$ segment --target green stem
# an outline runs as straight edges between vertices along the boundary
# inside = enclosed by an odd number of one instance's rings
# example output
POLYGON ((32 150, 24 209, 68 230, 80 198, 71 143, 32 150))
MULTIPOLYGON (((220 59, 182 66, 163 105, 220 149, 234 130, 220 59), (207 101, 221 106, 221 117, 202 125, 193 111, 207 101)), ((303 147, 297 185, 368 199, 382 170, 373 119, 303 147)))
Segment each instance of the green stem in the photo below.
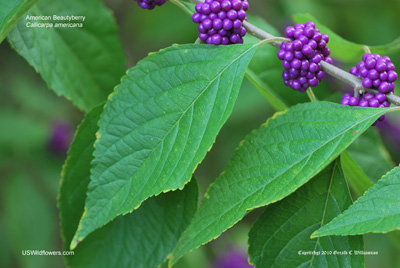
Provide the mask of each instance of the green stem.
POLYGON ((180 8, 186 13, 190 16, 194 15, 193 14, 192 11, 188 8, 181 2, 178 0, 170 0, 170 2, 171 2, 180 8))
POLYGON ((365 46, 364 44, 363 49, 365 52, 366 53, 370 53, 371 55, 371 50, 370 49, 366 44, 365 46))
POLYGON ((278 111, 283 111, 287 109, 287 105, 277 96, 275 95, 274 91, 257 76, 253 71, 248 68, 245 74, 246 78, 260 91, 271 104, 277 112, 278 111))
POLYGON ((309 87, 306 91, 306 92, 308 96, 312 103, 314 101, 318 101, 318 100, 315 95, 311 87, 309 87))

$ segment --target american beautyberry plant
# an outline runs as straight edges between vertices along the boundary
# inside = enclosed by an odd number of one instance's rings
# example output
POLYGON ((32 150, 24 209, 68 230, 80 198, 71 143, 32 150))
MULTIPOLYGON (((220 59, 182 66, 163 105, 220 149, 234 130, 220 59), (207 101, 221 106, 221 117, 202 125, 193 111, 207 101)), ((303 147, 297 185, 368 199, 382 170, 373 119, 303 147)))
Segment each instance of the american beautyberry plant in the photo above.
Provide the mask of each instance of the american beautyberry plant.
MULTIPOLYGON (((391 161, 376 129, 387 114, 399 110, 400 99, 396 94, 397 75, 394 64, 387 55, 399 55, 400 40, 381 46, 367 46, 346 41, 310 15, 297 14, 282 34, 261 18, 250 15, 253 3, 246 0, 169 0, 182 11, 198 38, 191 43, 171 46, 150 54, 125 72, 125 58, 112 14, 97 0, 79 1, 25 0, 1 13, 0 41, 6 37, 11 46, 37 70, 50 89, 69 100, 86 114, 77 130, 63 167, 58 203, 64 250, 74 250, 74 255, 65 257, 69 267, 146 267, 173 266, 188 253, 218 237, 245 217, 250 211, 265 207, 248 233, 248 262, 256 267, 365 267, 365 254, 371 254, 364 247, 363 235, 369 233, 387 233, 397 244, 400 225, 400 168, 391 161), (211 184, 198 205, 198 183, 196 179, 196 169, 206 156, 232 112, 245 76, 266 98, 276 112, 241 141, 221 175, 211 184), (40 16, 37 20, 43 23, 54 10, 64 13, 87 12, 87 20, 80 29, 27 28, 28 15, 40 16)), ((166 0, 135 0, 142 9, 165 8, 166 0)), ((51 142, 68 140, 66 135, 60 127, 51 142)), ((235 265, 224 259, 215 262, 221 267, 235 265)), ((169 27, 169 23, 156 26, 163 29, 169 27)))

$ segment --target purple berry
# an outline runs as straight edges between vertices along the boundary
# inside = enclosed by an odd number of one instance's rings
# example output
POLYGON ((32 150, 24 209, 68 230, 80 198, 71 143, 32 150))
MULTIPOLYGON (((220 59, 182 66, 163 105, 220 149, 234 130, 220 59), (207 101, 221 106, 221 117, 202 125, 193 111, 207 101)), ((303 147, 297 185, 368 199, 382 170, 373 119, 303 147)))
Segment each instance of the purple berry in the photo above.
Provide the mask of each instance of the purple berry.
POLYGON ((317 63, 311 62, 309 66, 309 71, 313 73, 315 73, 317 70, 318 72, 319 66, 317 63))
POLYGON ((361 100, 360 99, 359 104, 358 106, 363 107, 369 107, 369 102, 368 101, 364 99, 365 100, 361 100))
POLYGON ((383 103, 386 99, 386 95, 382 93, 378 93, 375 95, 375 99, 376 99, 381 103, 383 103))
POLYGON ((387 93, 390 92, 390 86, 388 82, 381 82, 381 84, 379 86, 379 91, 383 93, 387 93))
POLYGON ((368 77, 373 80, 377 79, 379 77, 379 73, 378 71, 374 69, 370 69, 368 73, 368 77))
POLYGON ((347 93, 348 94, 344 94, 343 97, 343 99, 347 98, 348 100, 351 96, 351 95, 347 93))
POLYGON ((366 88, 371 88, 372 86, 372 81, 369 77, 365 77, 362 81, 363 86, 366 88))
POLYGON ((364 94, 363 98, 368 101, 369 101, 375 97, 374 94, 368 92, 364 94))
POLYGON ((369 106, 372 107, 378 107, 380 104, 378 100, 374 98, 369 101, 369 106))
POLYGON ((349 100, 349 105, 352 106, 357 106, 359 103, 359 99, 355 97, 351 97, 349 100))
POLYGON ((398 77, 397 73, 394 71, 392 70, 388 72, 388 76, 387 81, 392 82, 396 81, 398 77))
POLYGON ((374 79, 372 84, 374 88, 378 88, 380 86, 381 82, 381 80, 380 79, 376 79, 375 81, 374 79))
POLYGON ((378 60, 375 66, 375 69, 380 73, 385 72, 387 70, 387 66, 385 62, 386 61, 380 60, 378 60))
POLYGON ((379 80, 383 81, 387 81, 388 77, 388 73, 384 71, 385 72, 381 72, 379 78, 379 80))
POLYGON ((357 67, 352 67, 349 72, 353 75, 358 76, 359 76, 359 73, 357 67))
POLYGON ((368 69, 373 69, 376 65, 376 60, 373 58, 368 58, 365 62, 365 67, 368 69))

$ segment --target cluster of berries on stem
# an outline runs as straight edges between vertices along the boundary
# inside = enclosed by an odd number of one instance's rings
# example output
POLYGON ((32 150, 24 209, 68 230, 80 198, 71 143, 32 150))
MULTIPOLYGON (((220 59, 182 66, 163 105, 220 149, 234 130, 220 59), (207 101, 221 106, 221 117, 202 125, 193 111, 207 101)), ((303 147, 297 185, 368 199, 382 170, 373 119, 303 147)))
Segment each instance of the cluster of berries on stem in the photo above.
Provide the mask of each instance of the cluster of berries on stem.
POLYGON ((246 30, 243 26, 243 21, 247 20, 246 11, 248 9, 249 5, 247 0, 205 0, 205 3, 197 3, 195 7, 196 12, 192 17, 193 21, 198 24, 199 35, 198 38, 208 44, 221 45, 239 44, 243 43, 243 37, 246 33, 246 30))
POLYGON ((329 57, 330 51, 327 45, 329 38, 327 34, 321 34, 318 28, 316 28, 314 22, 310 21, 304 24, 298 24, 286 28, 285 35, 291 42, 281 44, 280 49, 277 54, 278 58, 282 60, 282 64, 284 68, 282 75, 285 85, 304 93, 309 86, 314 87, 318 85, 324 76, 320 63, 323 60, 331 64, 333 60, 329 57))
POLYGON ((378 89, 382 93, 386 94, 389 93, 393 93, 395 87, 394 83, 397 79, 398 75, 395 71, 395 66, 391 61, 389 57, 376 54, 365 53, 363 56, 361 61, 354 67, 350 68, 350 73, 358 77, 363 78, 362 85, 366 88, 374 88, 378 89))
MULTIPOLYGON (((390 104, 386 99, 386 95, 380 92, 376 94, 375 94, 367 92, 357 97, 356 96, 352 96, 349 94, 345 94, 342 99, 341 104, 344 105, 353 106, 366 107, 381 108, 385 108, 390 106, 390 104)), ((385 115, 383 115, 376 121, 375 121, 373 125, 376 125, 379 121, 383 121, 385 119, 385 115)))
POLYGON ((164 4, 167 1, 165 0, 135 0, 141 8, 151 10, 155 8, 156 6, 160 6, 164 4))
MULTIPOLYGON (((395 67, 388 56, 381 56, 378 54, 365 53, 362 58, 362 60, 355 66, 350 69, 350 73, 358 77, 363 78, 362 85, 366 88, 374 88, 380 91, 375 94, 365 92, 358 96, 352 96, 349 94, 345 94, 342 99, 341 104, 343 105, 378 108, 385 108, 390 106, 390 105, 385 94, 393 94, 395 86, 394 83, 397 79, 397 73, 394 71, 395 67)), ((383 115, 372 125, 375 125, 379 122, 385 120, 385 115, 383 115)))

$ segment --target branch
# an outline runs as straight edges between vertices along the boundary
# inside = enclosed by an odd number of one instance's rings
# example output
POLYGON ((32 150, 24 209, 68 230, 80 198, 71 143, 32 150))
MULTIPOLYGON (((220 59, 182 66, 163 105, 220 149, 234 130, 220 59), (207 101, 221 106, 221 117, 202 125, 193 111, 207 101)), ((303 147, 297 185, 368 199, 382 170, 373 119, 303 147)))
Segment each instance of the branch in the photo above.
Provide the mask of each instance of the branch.
MULTIPOLYGON (((352 86, 358 91, 364 91, 376 94, 380 91, 374 89, 364 88, 362 84, 362 79, 351 74, 335 66, 324 61, 320 62, 323 71, 340 80, 352 86)), ((248 33, 256 37, 261 40, 276 38, 276 37, 272 35, 253 25, 244 20, 243 25, 246 29, 248 33)), ((386 97, 389 102, 395 105, 400 106, 400 98, 392 93, 386 95, 386 97)), ((282 41, 277 40, 268 44, 278 48, 282 42, 282 41)), ((198 0, 190 0, 191 2, 196 4, 204 1, 198 0)), ((282 37, 282 40, 286 40, 289 42, 290 40, 282 37)))

